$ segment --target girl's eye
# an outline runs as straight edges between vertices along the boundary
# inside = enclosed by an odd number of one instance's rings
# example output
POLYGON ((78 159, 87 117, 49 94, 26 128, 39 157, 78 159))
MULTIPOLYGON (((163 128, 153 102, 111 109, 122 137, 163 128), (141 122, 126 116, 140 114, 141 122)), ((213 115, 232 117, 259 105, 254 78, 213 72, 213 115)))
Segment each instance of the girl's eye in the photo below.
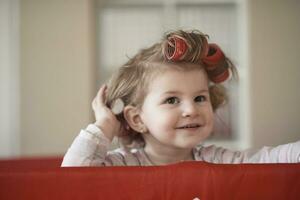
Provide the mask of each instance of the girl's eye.
POLYGON ((195 98, 195 102, 203 102, 207 100, 206 96, 205 96, 201 95, 203 96, 198 96, 195 98))
POLYGON ((165 103, 170 104, 175 104, 179 103, 179 99, 176 97, 169 97, 171 98, 167 98, 165 101, 165 103))

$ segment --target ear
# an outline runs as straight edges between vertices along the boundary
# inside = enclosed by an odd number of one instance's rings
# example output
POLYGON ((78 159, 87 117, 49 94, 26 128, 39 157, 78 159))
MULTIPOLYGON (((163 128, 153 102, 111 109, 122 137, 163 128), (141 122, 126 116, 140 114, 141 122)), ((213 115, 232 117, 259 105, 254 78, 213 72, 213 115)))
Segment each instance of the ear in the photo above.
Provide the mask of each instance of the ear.
POLYGON ((129 105, 125 107, 123 111, 124 117, 131 128, 137 132, 141 132, 141 133, 145 132, 145 126, 140 116, 140 109, 137 108, 129 105))

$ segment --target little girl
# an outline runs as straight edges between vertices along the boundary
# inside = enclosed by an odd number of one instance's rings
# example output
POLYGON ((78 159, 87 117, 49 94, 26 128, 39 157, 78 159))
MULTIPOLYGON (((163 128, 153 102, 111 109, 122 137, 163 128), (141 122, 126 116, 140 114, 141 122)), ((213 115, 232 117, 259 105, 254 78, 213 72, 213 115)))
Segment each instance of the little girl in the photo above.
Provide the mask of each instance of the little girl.
POLYGON ((208 43, 207 36, 198 31, 187 32, 180 30, 165 35, 162 41, 142 50, 118 70, 113 76, 107 86, 102 86, 92 104, 96 119, 95 123, 88 125, 86 129, 81 131, 65 155, 62 166, 118 166, 135 165, 139 166, 164 165, 188 160, 203 161, 215 163, 267 163, 300 162, 300 141, 293 143, 279 146, 274 148, 266 147, 256 151, 235 152, 220 147, 212 146, 205 147, 200 145, 211 133, 213 128, 213 116, 216 109, 225 103, 227 98, 225 88, 221 85, 232 76, 236 77, 236 71, 234 66, 217 45, 208 43), (114 137, 118 137, 122 147, 112 151, 107 151, 114 137))

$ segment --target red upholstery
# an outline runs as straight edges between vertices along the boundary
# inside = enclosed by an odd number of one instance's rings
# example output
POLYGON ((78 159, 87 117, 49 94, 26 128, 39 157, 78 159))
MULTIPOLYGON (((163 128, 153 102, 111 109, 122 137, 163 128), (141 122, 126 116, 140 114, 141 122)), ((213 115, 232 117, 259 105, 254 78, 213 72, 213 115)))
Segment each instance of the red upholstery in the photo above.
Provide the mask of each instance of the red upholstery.
POLYGON ((143 199, 192 200, 196 198, 203 200, 255 200, 264 199, 277 200, 300 199, 300 164, 254 164, 222 165, 210 164, 202 162, 186 162, 167 166, 145 167, 121 167, 59 168, 61 158, 50 158, 46 159, 25 159, 0 161, 0 200, 40 200, 49 199, 66 200, 115 199, 143 199))

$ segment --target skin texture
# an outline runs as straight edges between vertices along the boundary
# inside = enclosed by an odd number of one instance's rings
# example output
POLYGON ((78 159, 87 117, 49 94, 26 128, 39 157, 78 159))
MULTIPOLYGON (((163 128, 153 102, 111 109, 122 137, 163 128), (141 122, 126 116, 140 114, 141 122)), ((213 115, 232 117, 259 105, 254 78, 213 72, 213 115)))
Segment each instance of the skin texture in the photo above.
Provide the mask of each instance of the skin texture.
POLYGON ((96 120, 94 124, 99 127, 108 139, 113 140, 114 136, 118 135, 121 131, 121 125, 114 114, 112 112, 105 104, 105 98, 107 89, 107 85, 102 85, 92 103, 92 107, 95 115, 96 120))
POLYGON ((146 97, 139 115, 142 123, 148 131, 143 134, 144 139, 146 144, 145 151, 151 160, 156 164, 163 164, 174 163, 179 161, 192 159, 192 148, 207 138, 213 130, 213 112, 209 97, 207 76, 204 70, 200 69, 196 69, 191 71, 168 70, 153 80, 150 86, 148 95, 146 97))
MULTIPOLYGON (((141 133, 145 141, 145 152, 154 165, 161 165, 175 163, 184 160, 192 160, 192 149, 198 144, 205 140, 211 134, 213 127, 213 110, 211 105, 208 87, 208 81, 206 72, 201 68, 185 71, 171 68, 164 71, 152 80, 149 86, 148 91, 142 106, 138 108, 131 106, 124 107, 124 115, 130 127, 136 131, 141 133)), ((111 140, 121 132, 120 123, 110 109, 105 106, 105 100, 106 86, 102 86, 99 91, 92 104, 96 120, 95 124, 100 128, 107 137, 111 140)))

